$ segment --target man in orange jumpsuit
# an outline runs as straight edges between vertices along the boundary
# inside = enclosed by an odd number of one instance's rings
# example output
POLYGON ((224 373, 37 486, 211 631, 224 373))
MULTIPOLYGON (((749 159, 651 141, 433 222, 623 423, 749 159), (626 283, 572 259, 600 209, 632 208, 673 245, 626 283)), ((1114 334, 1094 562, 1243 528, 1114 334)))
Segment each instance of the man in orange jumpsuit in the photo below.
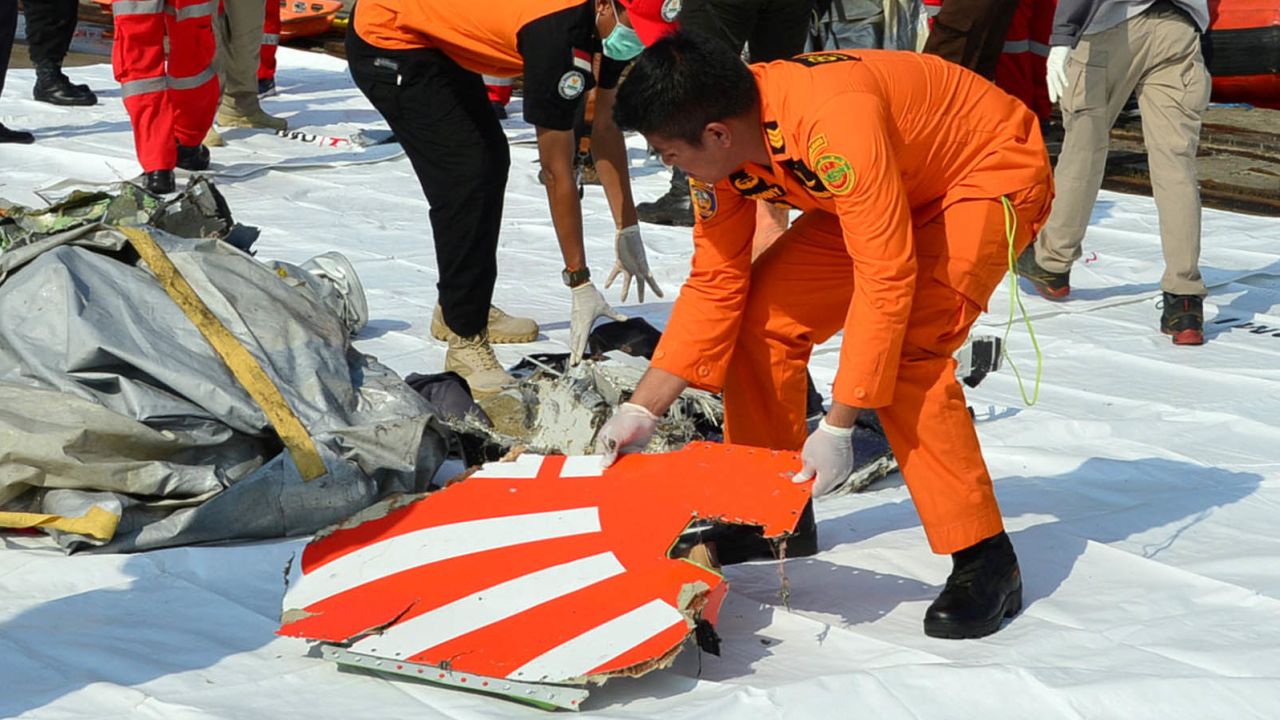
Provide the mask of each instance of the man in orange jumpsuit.
POLYGON ((212 17, 218 4, 194 0, 115 0, 112 5, 115 33, 112 64, 133 129, 136 152, 143 170, 145 188, 158 195, 175 191, 174 167, 202 171, 209 166, 209 150, 201 144, 213 121, 219 97, 219 82, 212 65, 215 51, 212 17))
POLYGON ((618 91, 615 116, 620 127, 639 130, 666 160, 689 172, 697 215, 692 266, 647 373, 632 396, 601 429, 596 446, 609 457, 645 445, 660 415, 687 385, 724 392, 726 441, 783 450, 803 449, 800 482, 814 477, 817 496, 842 482, 853 468, 850 434, 859 408, 876 408, 934 551, 953 554, 953 575, 925 616, 925 633, 936 637, 978 637, 993 632, 1021 608, 1021 579, 952 359, 1007 270, 1011 255, 1026 247, 1047 215, 1052 194, 1050 167, 1036 117, 1026 107, 974 73, 933 56, 875 50, 817 53, 748 68, 722 47, 679 33, 648 48, 618 91), (814 433, 805 438, 806 366, 812 346, 844 331, 831 409, 814 433), (753 198, 788 204, 804 213, 753 265, 751 243, 755 216, 753 198))

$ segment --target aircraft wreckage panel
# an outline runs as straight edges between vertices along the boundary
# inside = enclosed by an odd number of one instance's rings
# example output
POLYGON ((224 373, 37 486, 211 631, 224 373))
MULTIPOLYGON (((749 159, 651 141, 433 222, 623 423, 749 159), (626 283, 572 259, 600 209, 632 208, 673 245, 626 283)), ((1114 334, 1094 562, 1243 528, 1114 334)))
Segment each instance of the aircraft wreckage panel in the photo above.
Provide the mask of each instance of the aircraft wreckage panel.
POLYGON ((793 484, 789 478, 801 466, 797 454, 699 442, 672 453, 625 456, 603 472, 599 456, 521 456, 510 462, 491 463, 461 482, 422 498, 375 506, 308 544, 290 568, 280 634, 340 644, 354 654, 523 683, 579 684, 618 675, 637 675, 668 664, 700 618, 713 623, 726 586, 722 576, 705 566, 667 556, 682 532, 694 518, 762 525, 766 536, 776 537, 792 531, 810 495, 810 484, 793 484))

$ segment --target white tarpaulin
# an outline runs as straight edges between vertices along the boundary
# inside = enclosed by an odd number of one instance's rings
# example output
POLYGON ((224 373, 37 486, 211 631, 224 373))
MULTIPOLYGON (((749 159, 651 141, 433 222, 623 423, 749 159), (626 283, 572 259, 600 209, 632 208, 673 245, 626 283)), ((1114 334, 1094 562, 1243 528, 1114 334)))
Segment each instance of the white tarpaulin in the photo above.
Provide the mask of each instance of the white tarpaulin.
MULTIPOLYGON (((895 475, 862 493, 818 502, 820 554, 784 565, 791 589, 789 607, 781 604, 776 563, 729 567, 731 590, 719 621, 723 657, 684 653, 674 667, 634 680, 616 680, 593 692, 585 716, 617 718, 938 718, 1274 718, 1280 708, 1280 296, 1279 220, 1205 211, 1204 274, 1214 287, 1206 305, 1208 345, 1176 348, 1156 328, 1160 249, 1154 205, 1148 198, 1102 193, 1073 282, 1075 299, 1063 305, 1026 297, 1045 360, 1039 404, 1026 408, 1008 369, 991 376, 968 396, 1024 574, 1027 609, 999 633, 975 642, 925 638, 921 617, 947 576, 949 559, 930 554, 906 490, 895 475)), ((546 717, 539 711, 483 696, 340 671, 296 640, 276 638, 282 567, 301 541, 167 550, 129 556, 66 556, 45 540, 8 537, 0 560, 0 716, 32 718, 166 718, 546 717)), ((406 159, 375 164, 264 173, 221 185, 239 220, 263 227, 259 256, 296 262, 332 249, 350 256, 368 292, 371 321, 356 343, 401 373, 439 371, 445 348, 427 335, 436 274, 424 199, 406 159)), ((496 303, 542 321, 544 338, 530 346, 498 348, 499 359, 512 365, 523 351, 565 351, 569 302, 533 148, 515 147, 502 230, 496 303)), ((115 128, 114 157, 129 157, 125 115, 114 90, 96 108, 64 110, 26 100, 30 71, 13 71, 0 106, 0 121, 41 134, 34 148, 0 146, 0 195, 31 204, 31 190, 74 174, 89 133, 115 128)), ((266 109, 335 136, 380 123, 336 60, 281 50, 280 97, 265 101, 266 109)), ((618 308, 662 325, 689 263, 689 230, 644 226, 649 261, 668 298, 618 308)), ((612 222, 600 189, 586 189, 588 259, 598 278, 612 266, 612 222)), ((637 199, 652 199, 666 190, 666 174, 644 157, 642 140, 630 139, 637 199)), ((837 357, 833 341, 814 354, 813 375, 828 395, 837 357)), ((1025 329, 1014 327, 1009 349, 1025 376, 1035 360, 1025 329)), ((981 322, 985 331, 1003 331, 1009 301, 1004 287, 981 322)), ((510 120, 511 134, 528 136, 528 126, 510 120)), ((215 164, 233 151, 213 150, 215 164)))

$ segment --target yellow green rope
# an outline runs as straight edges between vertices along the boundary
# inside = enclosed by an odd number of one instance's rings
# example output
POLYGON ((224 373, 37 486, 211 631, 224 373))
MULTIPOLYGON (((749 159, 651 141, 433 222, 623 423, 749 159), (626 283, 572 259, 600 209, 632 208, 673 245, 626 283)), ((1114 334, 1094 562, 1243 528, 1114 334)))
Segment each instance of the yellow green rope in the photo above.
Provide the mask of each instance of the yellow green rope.
POLYGON ((1042 354, 1031 323, 1021 299, 1018 288, 1018 276, 1016 268, 1017 256, 1015 246, 1015 239, 1017 228, 1017 216, 1012 204, 1005 195, 1001 199, 1003 206, 1008 246, 1009 282, 1011 295, 1009 316, 1002 342, 1002 352, 1006 361, 1014 373, 1022 399, 1029 408, 1037 402, 1042 374, 1042 354), (1032 397, 1028 399, 1021 375, 1008 350, 1009 345, 1008 340, 1010 331, 1015 320, 1015 303, 1025 322, 1036 357, 1036 372, 1032 397))

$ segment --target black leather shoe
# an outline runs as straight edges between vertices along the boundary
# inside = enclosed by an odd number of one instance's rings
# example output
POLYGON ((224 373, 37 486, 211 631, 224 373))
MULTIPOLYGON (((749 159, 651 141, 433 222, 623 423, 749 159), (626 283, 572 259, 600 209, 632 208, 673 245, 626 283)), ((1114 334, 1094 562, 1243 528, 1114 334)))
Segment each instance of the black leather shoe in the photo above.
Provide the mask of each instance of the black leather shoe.
POLYGON ((30 144, 34 142, 34 136, 29 132, 14 130, 8 128, 0 123, 0 143, 30 144))
POLYGON ((953 639, 979 638, 993 633, 999 629, 1003 620, 1015 616, 1022 608, 1022 583, 1016 556, 1007 534, 1003 532, 952 555, 954 568, 943 590, 927 610, 924 620, 924 633, 931 637, 953 639))
POLYGON ((678 170, 673 170, 673 179, 668 192, 655 201, 640 203, 636 206, 638 218, 642 221, 649 223, 672 226, 691 227, 695 224, 692 204, 686 175, 678 170))
POLYGON ((770 540, 763 537, 762 528, 756 526, 716 523, 708 527, 690 531, 682 536, 680 544, 693 544, 706 543, 714 546, 716 561, 722 566, 736 564, 752 560, 807 557, 817 553, 817 527, 811 500, 805 507, 793 533, 782 540, 770 540))
POLYGON ((163 195, 175 192, 176 188, 175 176, 173 170, 159 170, 146 173, 144 177, 144 187, 151 193, 157 195, 163 195))
POLYGON ((88 87, 74 84, 62 73, 60 68, 49 66, 37 67, 37 75, 35 84, 33 88, 33 98, 38 101, 64 106, 89 106, 97 104, 97 97, 88 87))
POLYGON ((204 144, 193 146, 186 146, 179 144, 177 148, 176 166, 180 168, 191 171, 203 171, 208 169, 210 162, 210 151, 204 144))

